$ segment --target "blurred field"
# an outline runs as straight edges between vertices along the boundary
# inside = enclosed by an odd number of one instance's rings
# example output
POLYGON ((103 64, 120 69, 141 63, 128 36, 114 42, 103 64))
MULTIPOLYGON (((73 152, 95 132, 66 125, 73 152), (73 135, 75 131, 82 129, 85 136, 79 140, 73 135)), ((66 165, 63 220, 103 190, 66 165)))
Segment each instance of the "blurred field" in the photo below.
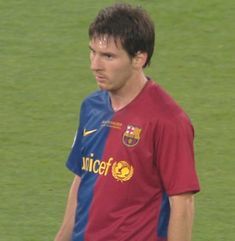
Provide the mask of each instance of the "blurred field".
MULTIPOLYGON (((73 177, 64 166, 77 126, 77 120, 81 99, 97 88, 89 69, 87 27, 100 8, 112 3, 113 1, 52 0, 48 1, 11 0, 7 1, 0 0, 0 171, 0 241, 49 241, 53 239, 62 219, 67 193, 73 177)), ((235 241, 235 191, 234 187, 235 179, 234 171, 235 167, 235 65, 234 2, 230 0, 221 1, 217 0, 178 1, 174 0, 164 1, 139 0, 127 2, 144 6, 156 22, 157 36, 157 47, 151 66, 146 72, 171 93, 190 115, 196 130, 195 145, 198 171, 200 176, 202 191, 197 196, 197 208, 193 241, 235 241)))

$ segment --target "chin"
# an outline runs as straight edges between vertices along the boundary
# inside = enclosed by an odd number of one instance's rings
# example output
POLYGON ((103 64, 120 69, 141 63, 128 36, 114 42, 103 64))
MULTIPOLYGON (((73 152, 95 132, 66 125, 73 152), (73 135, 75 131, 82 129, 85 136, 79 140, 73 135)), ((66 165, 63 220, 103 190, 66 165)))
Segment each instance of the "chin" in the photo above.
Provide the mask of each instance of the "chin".
POLYGON ((115 90, 113 89, 112 86, 107 85, 103 83, 97 83, 98 86, 100 90, 110 91, 111 92, 115 90))
POLYGON ((100 90, 108 90, 105 86, 105 85, 98 83, 97 84, 100 90))

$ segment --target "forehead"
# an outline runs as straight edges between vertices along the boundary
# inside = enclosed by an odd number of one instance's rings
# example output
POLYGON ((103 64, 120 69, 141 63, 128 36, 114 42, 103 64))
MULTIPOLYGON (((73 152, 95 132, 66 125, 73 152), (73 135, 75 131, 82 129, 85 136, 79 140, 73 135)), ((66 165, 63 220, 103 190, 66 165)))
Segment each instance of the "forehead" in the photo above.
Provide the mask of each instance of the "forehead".
POLYGON ((118 51, 124 51, 124 50, 121 43, 120 39, 114 39, 113 37, 105 35, 101 36, 97 36, 92 38, 89 43, 91 47, 97 48, 101 50, 106 50, 110 49, 118 51))

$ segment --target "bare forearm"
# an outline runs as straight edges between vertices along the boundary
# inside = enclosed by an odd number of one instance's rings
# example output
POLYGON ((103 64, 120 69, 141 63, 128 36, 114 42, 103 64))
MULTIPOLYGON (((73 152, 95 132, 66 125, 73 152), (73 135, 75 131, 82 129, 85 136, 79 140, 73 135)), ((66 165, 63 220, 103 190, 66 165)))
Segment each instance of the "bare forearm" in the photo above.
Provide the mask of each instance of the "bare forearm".
POLYGON ((72 229, 72 225, 71 225, 67 223, 68 224, 63 224, 60 229, 55 238, 54 241, 71 241, 72 229))
POLYGON ((72 232, 74 225, 75 215, 77 203, 77 191, 80 184, 80 179, 79 177, 75 177, 75 178, 71 186, 71 187, 68 198, 63 222, 54 240, 55 241, 71 241, 72 232))
POLYGON ((192 237, 192 231, 194 212, 194 206, 193 195, 189 196, 185 195, 181 200, 179 199, 172 200, 171 205, 171 212, 168 230, 168 241, 191 241, 192 237))

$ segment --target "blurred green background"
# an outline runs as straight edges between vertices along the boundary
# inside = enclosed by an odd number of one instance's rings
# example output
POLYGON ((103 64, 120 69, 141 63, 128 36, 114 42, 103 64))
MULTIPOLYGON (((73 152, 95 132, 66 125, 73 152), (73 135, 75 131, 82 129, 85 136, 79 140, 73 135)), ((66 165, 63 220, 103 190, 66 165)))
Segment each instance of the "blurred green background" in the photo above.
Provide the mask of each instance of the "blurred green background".
MULTIPOLYGON (((62 220, 67 195, 73 176, 64 166, 78 123, 78 116, 81 100, 97 88, 89 69, 87 28, 100 8, 114 3, 114 1, 48 0, 35 1, 25 0, 0 0, 0 171, 0 241, 49 241, 53 239, 62 220)), ((187 1, 168 0, 140 0, 126 2, 143 6, 150 14, 156 23, 157 37, 156 51, 150 67, 145 72, 167 89, 188 113, 193 121, 196 131, 195 147, 196 151, 197 167, 201 182, 202 191, 196 197, 197 205, 193 237, 193 241, 235 241, 235 191, 234 187, 235 127, 235 65, 234 2, 230 0, 187 1)))

